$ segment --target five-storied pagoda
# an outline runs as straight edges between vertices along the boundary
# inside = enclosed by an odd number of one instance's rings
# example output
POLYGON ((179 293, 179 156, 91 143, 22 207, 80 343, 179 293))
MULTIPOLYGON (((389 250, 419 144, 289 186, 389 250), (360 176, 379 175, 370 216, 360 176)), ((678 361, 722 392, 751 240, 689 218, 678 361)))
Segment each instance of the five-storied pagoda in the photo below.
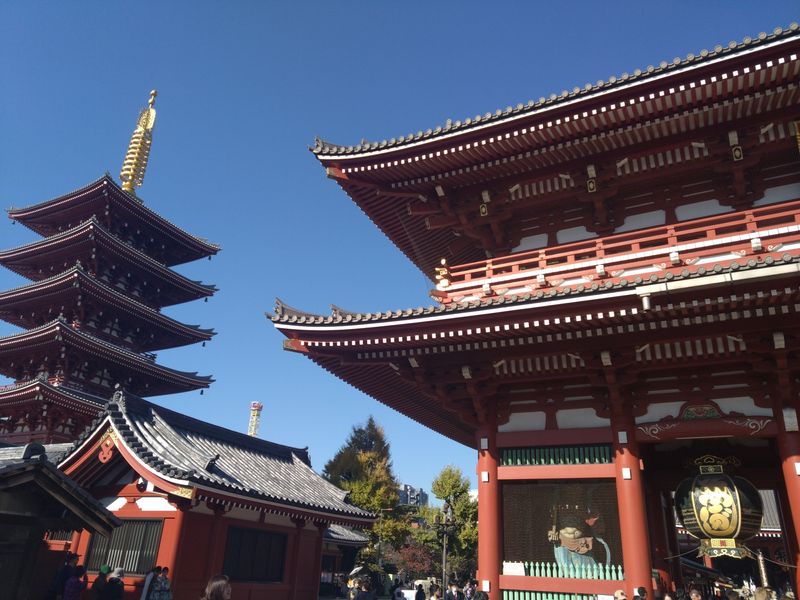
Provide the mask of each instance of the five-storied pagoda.
MULTIPOLYGON (((610 594, 617 588, 667 589, 681 580, 672 503, 677 484, 701 469, 720 474, 722 465, 777 496, 789 563, 797 565, 800 533, 800 437, 797 414, 800 365, 800 109, 798 88, 800 33, 796 24, 780 29, 523 104, 382 142, 343 147, 319 141, 312 149, 327 173, 410 260, 438 282, 431 295, 438 305, 402 311, 359 314, 335 308, 331 316, 306 314, 278 302, 272 321, 286 337, 285 348, 305 355, 331 373, 433 430, 476 449, 479 496, 478 579, 493 600, 544 597, 535 593, 610 594)), ((716 494, 698 495, 700 522, 725 536, 703 542, 716 567, 747 563, 724 555, 741 542, 735 494, 720 483, 716 494)))
POLYGON ((151 144, 155 115, 153 90, 148 106, 141 111, 121 172, 121 188, 107 175, 79 190, 27 208, 9 210, 9 216, 45 239, 0 252, 0 263, 33 283, 0 293, 0 318, 25 330, 0 339, 0 373, 14 382, 0 387, 0 441, 15 443, 72 441, 100 412, 118 384, 134 394, 146 397, 206 388, 213 379, 168 368, 157 363, 153 351, 209 340, 214 332, 178 322, 161 312, 161 308, 213 295, 216 288, 185 278, 170 267, 216 254, 220 248, 187 233, 146 207, 134 190, 142 184, 151 144))

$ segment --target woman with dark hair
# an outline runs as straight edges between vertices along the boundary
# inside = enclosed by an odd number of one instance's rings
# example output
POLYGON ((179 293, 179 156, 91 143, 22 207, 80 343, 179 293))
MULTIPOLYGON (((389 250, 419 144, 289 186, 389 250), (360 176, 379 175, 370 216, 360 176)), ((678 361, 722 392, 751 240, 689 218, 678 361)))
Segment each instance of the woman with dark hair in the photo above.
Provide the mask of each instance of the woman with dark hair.
POLYGON ((202 600, 231 600, 231 587, 229 581, 229 577, 226 575, 216 575, 210 579, 206 587, 205 592, 201 599, 202 600))

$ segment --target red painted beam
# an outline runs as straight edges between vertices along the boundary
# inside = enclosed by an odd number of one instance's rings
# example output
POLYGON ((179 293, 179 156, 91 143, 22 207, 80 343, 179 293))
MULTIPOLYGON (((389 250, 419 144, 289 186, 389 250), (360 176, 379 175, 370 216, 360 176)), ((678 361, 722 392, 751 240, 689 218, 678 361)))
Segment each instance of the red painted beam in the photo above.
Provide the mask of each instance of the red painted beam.
POLYGON ((531 480, 554 479, 577 479, 600 478, 615 478, 615 464, 550 465, 544 465, 504 466, 498 467, 498 480, 531 480))
POLYGON ((513 447, 558 446, 581 444, 611 443, 613 439, 609 428, 586 428, 584 429, 505 432, 497 433, 497 445, 502 448, 513 447))

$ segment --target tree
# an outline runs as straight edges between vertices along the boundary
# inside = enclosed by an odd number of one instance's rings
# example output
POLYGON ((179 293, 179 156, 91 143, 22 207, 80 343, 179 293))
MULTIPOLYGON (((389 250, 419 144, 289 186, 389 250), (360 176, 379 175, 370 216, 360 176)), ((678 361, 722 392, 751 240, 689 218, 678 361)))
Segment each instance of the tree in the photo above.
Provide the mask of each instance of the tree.
POLYGON ((449 545, 449 553, 452 570, 463 575, 469 575, 475 572, 477 560, 477 502, 469 496, 470 482, 458 468, 448 464, 432 483, 432 490, 435 496, 449 504, 453 512, 453 519, 456 525, 456 532, 449 545))
POLYGON ((390 453, 389 445, 386 441, 383 429, 375 421, 371 415, 364 426, 354 426, 346 442, 333 457, 326 464, 323 470, 323 476, 335 485, 342 487, 342 481, 354 481, 365 477, 364 462, 359 460, 359 455, 364 452, 375 453, 371 455, 377 459, 385 459, 389 475, 394 478, 391 468, 390 453))
POLYGON ((382 429, 371 415, 365 424, 354 426, 346 442, 324 467, 323 476, 337 486, 349 492, 349 500, 355 505, 376 514, 379 518, 369 533, 370 545, 361 555, 366 558, 371 558, 378 562, 387 547, 399 548, 405 543, 410 525, 406 514, 395 511, 399 497, 397 481, 392 470, 389 445, 382 429))

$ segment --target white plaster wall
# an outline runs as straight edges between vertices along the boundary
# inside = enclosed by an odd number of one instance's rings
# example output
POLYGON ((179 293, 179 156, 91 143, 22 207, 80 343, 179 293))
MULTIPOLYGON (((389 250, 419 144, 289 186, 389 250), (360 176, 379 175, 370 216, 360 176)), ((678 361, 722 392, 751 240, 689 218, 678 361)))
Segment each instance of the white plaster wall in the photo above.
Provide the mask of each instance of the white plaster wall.
POLYGON ((720 407, 722 411, 727 413, 732 411, 744 414, 750 416, 772 416, 772 410, 768 408, 757 407, 754 401, 751 397, 741 396, 743 397, 734 397, 723 399, 715 400, 715 403, 720 407))
POLYGON ((548 238, 547 234, 538 234, 531 236, 523 237, 521 240, 519 245, 512 249, 512 252, 518 252, 546 247, 548 238))
POLYGON ((599 427, 610 427, 610 419, 598 417, 593 408, 583 408, 579 409, 573 409, 559 410, 556 415, 557 424, 560 429, 577 429, 599 427))
POLYGON ((141 497, 136 500, 137 505, 141 511, 168 511, 175 512, 177 509, 166 500, 168 499, 161 497, 141 497))
POLYGON ((584 240, 591 238, 596 237, 596 234, 589 232, 585 227, 581 226, 561 230, 557 232, 557 240, 560 244, 584 240))
POLYGON ((615 229, 614 233, 621 233, 629 231, 662 225, 665 223, 665 210, 656 210, 650 212, 628 216, 624 223, 615 229))
POLYGON ((114 512, 120 509, 127 503, 127 499, 123 497, 108 497, 98 500, 108 511, 114 512))
POLYGON ((503 432, 530 431, 540 431, 545 429, 546 421, 546 416, 544 412, 540 411, 535 412, 513 413, 510 415, 509 422, 498 427, 498 431, 503 432))
POLYGON ((678 220, 682 221, 714 215, 732 211, 731 207, 724 207, 716 200, 712 199, 676 207, 675 211, 678 220))
POLYGON ((685 403, 681 401, 679 402, 652 403, 648 405, 648 409, 645 415, 635 418, 636 424, 654 422, 666 417, 672 417, 677 418, 681 407, 685 403))
POLYGON ((770 188, 765 191, 764 197, 754 202, 754 207, 762 206, 785 201, 800 199, 800 182, 796 183, 770 188))

